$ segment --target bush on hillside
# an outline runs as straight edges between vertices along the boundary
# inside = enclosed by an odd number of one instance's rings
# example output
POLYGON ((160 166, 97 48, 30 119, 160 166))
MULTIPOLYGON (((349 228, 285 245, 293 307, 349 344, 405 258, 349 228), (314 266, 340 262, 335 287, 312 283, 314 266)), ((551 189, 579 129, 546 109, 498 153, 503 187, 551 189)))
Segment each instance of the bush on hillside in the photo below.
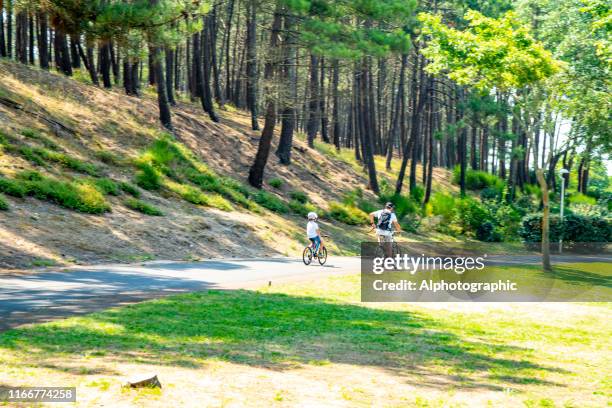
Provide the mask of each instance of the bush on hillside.
POLYGON ((310 201, 307 194, 301 191, 291 191, 289 194, 290 198, 293 200, 303 204, 304 204, 310 201))
POLYGON ((138 165, 139 169, 136 174, 135 179, 136 184, 142 188, 146 190, 159 190, 161 187, 161 176, 157 170, 149 163, 139 163, 138 165))
POLYGON ((254 194, 252 198, 255 202, 263 207, 268 209, 274 212, 280 213, 284 213, 288 212, 288 208, 283 201, 274 195, 265 191, 261 190, 254 194))
POLYGON ((27 187, 22 183, 18 181, 6 178, 0 176, 0 192, 4 193, 11 196, 20 198, 24 197, 27 193, 27 187))
POLYGON ((455 208, 452 223, 459 233, 469 236, 476 236, 479 226, 485 222, 490 220, 489 213, 483 205, 477 200, 470 197, 466 197, 456 200, 455 208))
POLYGON ((0 210, 3 211, 7 211, 9 208, 9 206, 4 197, 0 193, 0 210))
POLYGON ((431 214, 437 216, 441 216, 444 222, 447 223, 451 221, 453 217, 455 207, 455 203, 456 199, 451 194, 442 192, 437 192, 432 195, 428 206, 431 210, 431 214))
POLYGON ((268 183, 271 187, 278 189, 282 186, 283 182, 281 179, 277 178, 273 178, 269 180, 268 183))
POLYGON ((140 198, 140 192, 137 187, 127 182, 119 182, 119 188, 126 193, 131 195, 136 198, 140 198))
POLYGON ((157 216, 164 216, 163 212, 156 207, 141 200, 134 198, 128 198, 124 203, 127 207, 131 209, 142 213, 146 215, 157 216))
POLYGON ((369 223, 369 219, 368 214, 358 208, 353 206, 347 205, 337 202, 330 202, 330 208, 327 214, 332 219, 351 225, 364 225, 369 223))
POLYGON ((118 184, 114 181, 108 178, 99 178, 97 179, 93 179, 92 182, 98 189, 101 192, 106 195, 120 196, 122 190, 118 184))
POLYGON ((313 204, 309 203, 303 203, 299 201, 295 200, 291 200, 288 205, 292 212, 293 212, 301 216, 306 217, 307 216, 309 212, 317 212, 318 214, 318 210, 313 204))
POLYGON ((425 191, 423 187, 419 185, 415 185, 414 187, 410 189, 410 198, 412 198, 416 203, 420 203, 423 202, 425 191))
POLYGON ((88 182, 67 182, 44 176, 35 171, 23 171, 16 176, 24 185, 28 194, 38 199, 55 203, 66 208, 85 213, 96 214, 100 214, 111 210, 110 206, 100 191, 88 182))
MULTIPOLYGON (((380 206, 376 203, 366 199, 364 196, 363 190, 358 187, 345 193, 342 201, 343 204, 349 206, 356 207, 365 212, 368 213, 378 210, 380 206)), ((381 180, 381 191, 385 190, 385 184, 386 180, 381 180)))
MULTIPOLYGON (((501 192, 502 192, 505 186, 505 182, 497 176, 483 171, 468 169, 466 169, 466 179, 465 177, 466 187, 469 190, 480 190, 488 187, 493 188, 501 192)), ((460 181, 460 167, 456 166, 453 171, 452 183, 459 185, 460 181)))

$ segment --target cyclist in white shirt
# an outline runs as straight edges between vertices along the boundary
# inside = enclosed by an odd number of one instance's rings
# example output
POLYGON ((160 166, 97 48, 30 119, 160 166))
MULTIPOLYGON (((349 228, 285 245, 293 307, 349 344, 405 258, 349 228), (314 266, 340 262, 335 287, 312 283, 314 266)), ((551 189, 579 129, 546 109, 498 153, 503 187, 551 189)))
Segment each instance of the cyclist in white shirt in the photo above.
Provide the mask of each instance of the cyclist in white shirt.
POLYGON ((306 229, 307 237, 311 242, 311 246, 313 249, 313 253, 315 257, 318 255, 319 248, 320 248, 323 242, 321 238, 320 231, 319 227, 317 223, 318 215, 314 212, 309 212, 308 215, 308 221, 306 229))

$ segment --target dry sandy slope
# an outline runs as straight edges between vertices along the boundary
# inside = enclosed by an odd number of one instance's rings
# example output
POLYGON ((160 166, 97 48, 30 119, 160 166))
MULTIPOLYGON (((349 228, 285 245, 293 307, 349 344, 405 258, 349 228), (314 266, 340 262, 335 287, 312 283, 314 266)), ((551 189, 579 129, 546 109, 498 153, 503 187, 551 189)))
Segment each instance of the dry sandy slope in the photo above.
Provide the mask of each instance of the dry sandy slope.
MULTIPOLYGON (((268 212, 263 216, 240 209, 229 213, 190 204, 172 197, 144 192, 143 198, 159 207, 167 216, 149 217, 128 209, 121 204, 122 199, 110 197, 113 212, 100 216, 81 214, 30 198, 24 200, 7 198, 12 211, 0 213, 0 269, 30 267, 51 261, 61 264, 136 261, 153 257, 178 260, 207 257, 300 254, 303 220, 291 216, 281 217, 268 212)), ((24 127, 36 129, 60 145, 62 150, 75 157, 95 163, 109 178, 130 181, 134 170, 132 166, 108 166, 95 158, 100 151, 108 151, 127 159, 136 157, 160 133, 155 100, 146 89, 143 98, 126 97, 120 88, 109 90, 93 87, 55 73, 50 73, 7 61, 0 61, 0 97, 21 104, 22 110, 0 102, 0 130, 17 136, 24 127)), ((222 123, 214 124, 195 104, 181 102, 172 110, 176 136, 217 172, 244 181, 257 147, 259 133, 249 130, 247 114, 239 112, 221 111, 222 123)), ((330 200, 339 200, 344 193, 357 187, 366 188, 364 175, 342 161, 331 159, 296 140, 292 167, 280 166, 272 155, 265 178, 279 177, 284 180, 280 195, 296 189, 307 191, 316 206, 326 208, 330 200)), ((323 225, 339 247, 331 250, 355 250, 357 241, 365 237, 364 229, 324 221, 323 225)), ((32 166, 28 161, 6 153, 0 155, 0 174, 9 175, 32 166)), ((43 171, 61 177, 71 176, 65 170, 49 166, 43 171)), ((436 169, 437 180, 446 180, 449 173, 436 169)))

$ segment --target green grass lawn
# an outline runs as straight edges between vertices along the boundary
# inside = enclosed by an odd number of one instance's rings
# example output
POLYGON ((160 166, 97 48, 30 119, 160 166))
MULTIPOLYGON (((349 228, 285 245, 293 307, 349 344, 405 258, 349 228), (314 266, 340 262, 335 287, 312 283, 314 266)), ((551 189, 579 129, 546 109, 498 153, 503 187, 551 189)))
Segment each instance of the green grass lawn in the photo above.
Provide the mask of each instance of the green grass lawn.
POLYGON ((45 324, 27 326, 0 334, 0 385, 77 385, 80 405, 94 405, 101 401, 166 406, 206 401, 207 406, 245 405, 258 406, 307 404, 345 406, 402 406, 441 407, 452 406, 601 407, 611 403, 610 305, 601 303, 529 304, 359 304, 359 275, 352 275, 313 283, 286 285, 258 291, 212 291, 181 295, 45 324), (126 375, 144 371, 158 373, 164 387, 160 390, 128 391, 119 387, 126 375))

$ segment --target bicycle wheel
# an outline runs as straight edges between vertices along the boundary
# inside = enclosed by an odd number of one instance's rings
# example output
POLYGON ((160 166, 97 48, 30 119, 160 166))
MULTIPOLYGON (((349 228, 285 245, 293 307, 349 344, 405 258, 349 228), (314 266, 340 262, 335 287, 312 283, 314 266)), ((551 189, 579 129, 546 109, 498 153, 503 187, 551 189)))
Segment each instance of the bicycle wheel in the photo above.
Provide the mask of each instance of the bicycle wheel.
POLYGON ((325 264, 327 257, 327 251, 325 247, 323 245, 323 247, 319 249, 318 260, 320 264, 321 265, 325 264))
POLYGON ((308 246, 304 248, 303 255, 303 261, 305 265, 309 265, 312 261, 313 255, 311 248, 308 246))
POLYGON ((374 252, 374 257, 376 258, 380 258, 385 257, 385 253, 384 248, 382 243, 379 243, 376 248, 374 252))

